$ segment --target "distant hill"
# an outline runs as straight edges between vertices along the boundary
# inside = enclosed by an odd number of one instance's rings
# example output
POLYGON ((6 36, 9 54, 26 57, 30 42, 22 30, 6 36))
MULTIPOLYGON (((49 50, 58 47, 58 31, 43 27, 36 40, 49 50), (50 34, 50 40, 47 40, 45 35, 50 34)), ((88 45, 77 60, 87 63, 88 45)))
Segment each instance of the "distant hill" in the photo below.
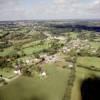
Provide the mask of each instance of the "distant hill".
POLYGON ((93 31, 100 32, 100 20, 19 20, 17 21, 0 21, 0 26, 4 26, 15 27, 18 25, 27 26, 25 25, 32 26, 39 26, 37 25, 42 26, 51 27, 52 28, 53 27, 58 29, 59 28, 64 28, 62 29, 67 28, 74 30, 76 29, 79 30, 84 30, 93 31))

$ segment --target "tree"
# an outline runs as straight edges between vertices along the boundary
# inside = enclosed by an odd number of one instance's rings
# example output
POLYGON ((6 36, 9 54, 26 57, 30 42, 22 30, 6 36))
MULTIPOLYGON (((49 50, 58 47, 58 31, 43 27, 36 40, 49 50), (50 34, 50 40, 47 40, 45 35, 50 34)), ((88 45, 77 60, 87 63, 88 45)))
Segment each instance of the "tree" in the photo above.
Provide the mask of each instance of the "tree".
POLYGON ((81 32, 76 36, 81 39, 83 39, 81 40, 87 39, 87 32, 83 31, 81 32))
POLYGON ((34 54, 35 58, 40 58, 40 57, 39 53, 34 53, 33 51, 33 56, 34 54))
POLYGON ((19 58, 21 56, 16 52, 18 51, 14 50, 9 53, 9 57, 19 58))
POLYGON ((89 35, 89 38, 87 38, 91 41, 93 41, 94 40, 96 36, 95 32, 91 32, 89 35))
POLYGON ((0 68, 8 67, 12 67, 12 62, 7 60, 9 59, 6 57, 0 57, 0 68))
POLYGON ((14 47, 14 50, 19 51, 20 51, 22 46, 20 44, 16 44, 14 47))
POLYGON ((34 66, 35 65, 29 65, 31 66, 25 65, 27 66, 22 67, 22 74, 26 76, 33 76, 34 66))
POLYGON ((66 35, 67 41, 65 42, 69 42, 72 38, 70 33, 66 33, 68 34, 66 35))

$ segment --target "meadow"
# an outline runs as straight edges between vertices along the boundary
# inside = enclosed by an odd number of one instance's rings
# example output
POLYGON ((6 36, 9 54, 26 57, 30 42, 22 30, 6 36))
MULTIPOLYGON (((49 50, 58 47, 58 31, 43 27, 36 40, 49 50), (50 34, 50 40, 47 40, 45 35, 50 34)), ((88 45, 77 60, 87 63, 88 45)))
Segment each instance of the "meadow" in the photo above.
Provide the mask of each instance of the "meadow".
POLYGON ((91 57, 85 56, 87 57, 78 57, 77 62, 78 65, 87 66, 85 67, 90 67, 94 66, 95 68, 99 68, 100 66, 100 58, 96 57, 91 57))
POLYGON ((0 100, 62 100, 64 92, 65 92, 66 84, 67 84, 68 70, 66 69, 62 69, 53 65, 54 64, 50 64, 45 66, 45 69, 47 73, 47 77, 45 78, 40 78, 39 75, 37 75, 33 77, 28 77, 22 76, 16 80, 12 82, 7 85, 0 88, 0 100))

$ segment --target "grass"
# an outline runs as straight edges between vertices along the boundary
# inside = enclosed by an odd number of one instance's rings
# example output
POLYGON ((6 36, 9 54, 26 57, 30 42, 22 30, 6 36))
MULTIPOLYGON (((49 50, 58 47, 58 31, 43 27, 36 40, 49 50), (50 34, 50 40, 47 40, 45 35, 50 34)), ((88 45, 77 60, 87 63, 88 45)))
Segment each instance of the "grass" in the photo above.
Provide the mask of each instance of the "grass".
POLYGON ((45 49, 49 49, 47 48, 51 47, 47 44, 43 44, 45 45, 38 45, 33 47, 29 47, 24 49, 25 54, 29 55, 33 53, 34 51, 34 53, 39 52, 40 52, 45 49))
POLYGON ((100 43, 98 42, 90 42, 91 46, 96 49, 98 49, 100 47, 100 43))
POLYGON ((14 71, 13 73, 14 70, 11 68, 5 68, 1 69, 0 67, 0 75, 2 75, 7 78, 12 77, 10 76, 14 75, 14 71))
MULTIPOLYGON (((89 77, 98 76, 100 76, 100 72, 93 71, 82 68, 78 67, 76 69, 76 78, 74 82, 74 85, 72 89, 72 93, 71 96, 72 96, 71 100, 81 100, 81 93, 80 95, 81 91, 80 93, 80 87, 83 80, 89 77)), ((87 58, 86 61, 88 62, 87 58)), ((89 63, 94 63, 92 62, 91 62, 89 63)), ((94 59, 96 60, 95 57, 94 59)), ((91 59, 92 59, 92 58, 91 57, 91 59)), ((83 61, 83 63, 84 63, 84 62, 83 61)), ((86 63, 86 62, 85 61, 85 63, 86 63)), ((99 63, 99 65, 100 65, 100 64, 99 63)))
MULTIPOLYGON (((100 72, 93 71, 79 67, 76 67, 76 77, 73 88, 72 87, 72 92, 71 96, 72 96, 71 100, 81 100, 80 87, 83 80, 89 77, 98 76, 100 76, 100 72)), ((77 61, 77 64, 88 67, 93 66, 97 67, 95 68, 100 68, 100 58, 94 57, 79 57, 77 61)))
POLYGON ((38 45, 40 42, 40 40, 36 41, 34 41, 27 43, 23 45, 23 48, 26 48, 30 46, 38 45))
POLYGON ((78 34, 79 33, 74 32, 70 32, 71 37, 76 39, 78 34))
POLYGON ((98 38, 94 39, 94 41, 99 42, 100 42, 100 37, 96 37, 98 38))
POLYGON ((96 68, 100 68, 100 58, 96 57, 90 57, 86 56, 88 57, 79 57, 77 61, 78 66, 79 65, 82 65, 88 67, 95 66, 96 68))
POLYGON ((48 64, 50 65, 46 65, 45 69, 47 72, 47 78, 43 79, 38 78, 40 77, 36 77, 36 76, 31 78, 27 77, 21 77, 18 79, 12 82, 7 85, 0 88, 0 100, 62 100, 63 94, 64 94, 67 80, 68 72, 66 69, 62 69, 58 67, 54 67, 54 65, 52 64, 48 64), (9 91, 10 89, 10 93, 9 91))
POLYGON ((5 48, 3 52, 0 52, 0 56, 4 56, 8 55, 13 51, 13 47, 8 47, 10 48, 5 48))

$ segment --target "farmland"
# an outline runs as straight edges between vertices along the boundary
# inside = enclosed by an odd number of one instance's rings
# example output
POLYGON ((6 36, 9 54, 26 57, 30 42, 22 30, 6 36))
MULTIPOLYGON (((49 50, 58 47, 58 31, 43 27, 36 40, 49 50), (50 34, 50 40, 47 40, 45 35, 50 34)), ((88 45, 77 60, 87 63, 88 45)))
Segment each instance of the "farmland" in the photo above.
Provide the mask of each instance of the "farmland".
POLYGON ((9 23, 5 22, 4 24, 0 24, 0 100, 81 100, 81 93, 80 88, 82 83, 85 79, 90 78, 100 77, 100 33, 98 27, 92 25, 92 22, 86 22, 89 24, 80 25, 83 23, 76 22, 72 22, 75 24, 71 25, 70 22, 57 21, 59 22, 53 21, 50 22, 46 21, 41 22, 35 21, 21 21, 25 24, 20 24, 21 22, 17 22, 17 24, 16 21, 9 25, 10 21, 9 23), (85 26, 85 28, 81 27, 85 26), (86 25, 91 25, 89 26, 86 25))

